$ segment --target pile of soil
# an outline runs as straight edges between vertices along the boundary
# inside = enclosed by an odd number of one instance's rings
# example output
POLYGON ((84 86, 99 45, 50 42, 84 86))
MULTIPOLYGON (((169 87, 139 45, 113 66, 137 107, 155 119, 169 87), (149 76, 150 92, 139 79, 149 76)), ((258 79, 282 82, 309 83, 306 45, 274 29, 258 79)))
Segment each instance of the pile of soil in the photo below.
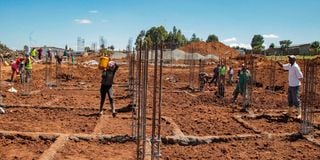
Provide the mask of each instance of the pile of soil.
POLYGON ((178 49, 180 49, 186 52, 193 53, 200 53, 200 54, 205 56, 206 55, 213 54, 217 56, 230 57, 237 57, 239 54, 236 50, 220 42, 208 42, 210 43, 204 42, 193 42, 182 47, 178 49))

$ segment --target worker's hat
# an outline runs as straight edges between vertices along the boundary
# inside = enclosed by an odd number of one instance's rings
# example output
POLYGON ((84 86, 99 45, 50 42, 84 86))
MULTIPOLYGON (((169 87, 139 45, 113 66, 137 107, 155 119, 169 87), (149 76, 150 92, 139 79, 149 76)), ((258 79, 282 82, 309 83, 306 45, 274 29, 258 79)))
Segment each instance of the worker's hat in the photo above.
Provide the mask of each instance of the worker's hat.
POLYGON ((294 55, 289 55, 288 58, 291 59, 296 59, 296 56, 294 55))

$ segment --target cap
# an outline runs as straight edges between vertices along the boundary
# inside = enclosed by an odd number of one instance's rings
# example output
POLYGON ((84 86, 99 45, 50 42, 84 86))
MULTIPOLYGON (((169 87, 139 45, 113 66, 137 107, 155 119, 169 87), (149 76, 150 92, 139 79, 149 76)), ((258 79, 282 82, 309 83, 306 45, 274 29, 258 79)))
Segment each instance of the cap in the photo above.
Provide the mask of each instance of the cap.
POLYGON ((288 58, 292 59, 296 59, 296 56, 294 55, 289 55, 288 58))

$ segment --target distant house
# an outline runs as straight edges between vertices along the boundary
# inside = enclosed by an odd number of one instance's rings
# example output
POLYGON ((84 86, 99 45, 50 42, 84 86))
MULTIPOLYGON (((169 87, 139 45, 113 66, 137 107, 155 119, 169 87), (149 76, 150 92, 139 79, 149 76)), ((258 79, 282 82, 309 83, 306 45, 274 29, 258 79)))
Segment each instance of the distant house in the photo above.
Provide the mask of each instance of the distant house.
POLYGON ((241 49, 236 49, 236 50, 239 54, 240 56, 244 56, 246 54, 245 50, 241 49))
POLYGON ((286 52, 283 52, 283 51, 280 47, 276 48, 270 48, 265 51, 265 52, 267 56, 270 55, 275 55, 273 54, 280 55, 299 55, 308 54, 309 52, 309 51, 311 44, 302 44, 300 45, 296 45, 290 46, 286 52))

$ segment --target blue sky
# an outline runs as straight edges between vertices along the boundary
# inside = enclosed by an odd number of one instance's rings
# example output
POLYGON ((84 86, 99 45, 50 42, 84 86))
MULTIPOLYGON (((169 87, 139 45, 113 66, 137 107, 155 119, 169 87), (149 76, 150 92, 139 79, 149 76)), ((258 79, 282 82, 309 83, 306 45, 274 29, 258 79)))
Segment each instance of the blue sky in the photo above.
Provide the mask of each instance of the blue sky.
POLYGON ((209 34, 216 34, 220 40, 229 45, 249 46, 254 33, 264 35, 266 47, 273 41, 277 46, 280 40, 287 39, 293 40, 293 44, 309 43, 316 40, 320 40, 320 23, 319 19, 320 15, 320 0, 156 0, 39 0, 0 0, 0 42, 7 44, 10 48, 17 49, 22 49, 23 45, 43 45, 63 47, 66 43, 76 50, 77 37, 85 38, 86 46, 90 46, 94 42, 99 43, 99 37, 104 36, 107 41, 107 45, 113 44, 116 48, 121 49, 125 48, 129 38, 135 39, 137 34, 143 29, 147 29, 153 26, 163 25, 169 30, 176 25, 189 39, 193 33, 205 40, 209 34))

